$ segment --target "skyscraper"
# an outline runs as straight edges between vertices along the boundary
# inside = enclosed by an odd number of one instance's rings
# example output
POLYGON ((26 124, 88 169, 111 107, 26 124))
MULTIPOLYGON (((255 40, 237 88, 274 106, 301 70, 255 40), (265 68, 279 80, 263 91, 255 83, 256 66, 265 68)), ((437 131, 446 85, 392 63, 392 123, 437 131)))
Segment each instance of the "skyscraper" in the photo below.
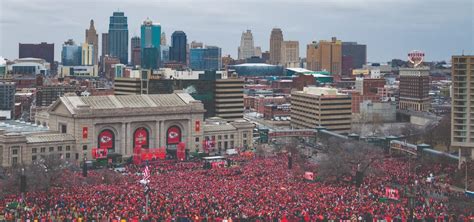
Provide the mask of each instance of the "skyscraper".
POLYGON ((247 31, 242 33, 240 46, 238 49, 238 59, 246 59, 251 57, 255 55, 255 50, 253 36, 251 32, 251 30, 245 30, 247 31))
POLYGON ((140 37, 136 36, 135 36, 131 38, 131 64, 134 66, 141 65, 141 41, 140 37))
POLYGON ((307 45, 307 58, 306 56, 307 64, 307 69, 315 71, 320 71, 325 70, 329 72, 333 75, 341 75, 342 65, 342 56, 341 41, 333 37, 330 41, 320 40, 322 41, 312 43, 307 45))
POLYGON ((276 65, 277 65, 281 63, 281 55, 282 53, 281 49, 283 40, 283 36, 282 31, 280 28, 273 28, 271 32, 270 41, 270 63, 276 65))
MULTIPOLYGON (((474 81, 474 55, 461 55, 452 57, 452 92, 453 94, 452 99, 451 124, 451 143, 454 148, 458 148, 461 158, 469 157, 474 160, 474 112, 473 108, 474 100, 474 96, 472 93, 474 89, 474 85, 472 84, 474 81)), ((463 159, 459 160, 463 162, 463 159)))
POLYGON ((186 34, 182 31, 174 31, 171 38, 170 59, 168 60, 183 64, 186 64, 186 57, 187 39, 186 34))
POLYGON ((81 46, 76 45, 74 41, 70 39, 65 42, 64 43, 62 47, 61 60, 62 65, 67 66, 78 66, 82 64, 82 53, 81 46))
POLYGON ((98 63, 98 35, 94 26, 94 20, 91 20, 89 29, 86 29, 85 32, 85 43, 87 43, 93 45, 93 65, 97 65, 98 63))
POLYGON ((352 58, 353 63, 352 65, 354 69, 362 68, 365 63, 366 65, 367 61, 367 46, 363 44, 359 44, 356 42, 342 42, 342 55, 345 56, 351 56, 352 58))
POLYGON ((141 60, 142 68, 149 69, 156 69, 159 67, 161 50, 160 51, 161 39, 161 25, 157 23, 153 23, 148 17, 143 23, 141 27, 141 60))
POLYGON ((102 33, 102 57, 106 56, 104 55, 109 55, 109 37, 108 33, 102 33))
POLYGON ((81 64, 86 66, 90 66, 96 64, 94 56, 95 56, 94 47, 94 45, 92 44, 87 43, 83 43, 81 49, 81 60, 82 60, 81 64))
POLYGON ((294 68, 299 67, 299 42, 297 41, 283 41, 281 45, 281 64, 284 66, 288 68, 294 68))
POLYGON ((161 35, 161 45, 163 46, 167 45, 166 35, 165 32, 162 32, 161 35))
POLYGON ((124 12, 113 12, 113 16, 110 16, 109 30, 108 34, 109 43, 108 41, 109 51, 109 55, 115 57, 119 58, 120 62, 123 64, 128 64, 128 29, 127 18, 124 14, 124 12))

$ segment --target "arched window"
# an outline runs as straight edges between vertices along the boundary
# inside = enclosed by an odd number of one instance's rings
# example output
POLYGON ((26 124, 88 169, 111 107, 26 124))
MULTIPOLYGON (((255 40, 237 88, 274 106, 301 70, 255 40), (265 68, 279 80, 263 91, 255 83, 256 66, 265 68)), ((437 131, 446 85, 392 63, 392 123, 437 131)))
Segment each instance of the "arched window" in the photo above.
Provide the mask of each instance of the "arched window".
POLYGON ((149 133, 147 129, 143 127, 140 127, 135 130, 133 140, 133 147, 136 148, 137 146, 141 146, 139 147, 142 148, 148 149, 149 147, 149 133))
POLYGON ((181 136, 182 138, 181 130, 178 126, 174 125, 174 126, 169 127, 167 131, 167 145, 177 144, 181 142, 181 136))
POLYGON ((105 129, 100 132, 98 136, 98 148, 101 149, 110 149, 114 150, 115 146, 115 136, 113 131, 109 129, 105 129))

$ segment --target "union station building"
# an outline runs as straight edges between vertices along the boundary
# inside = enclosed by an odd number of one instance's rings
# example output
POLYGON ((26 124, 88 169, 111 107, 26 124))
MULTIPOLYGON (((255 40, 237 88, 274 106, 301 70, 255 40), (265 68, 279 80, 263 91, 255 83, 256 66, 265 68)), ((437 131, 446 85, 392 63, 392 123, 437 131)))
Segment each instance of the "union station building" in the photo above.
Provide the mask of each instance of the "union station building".
POLYGON ((97 96, 85 97, 71 96, 61 97, 45 111, 37 113, 34 123, 0 121, 0 166, 7 167, 23 164, 29 164, 51 154, 67 160, 79 162, 85 157, 92 160, 92 149, 107 149, 109 154, 115 154, 127 159, 132 156, 136 147, 143 149, 166 148, 167 155, 171 157, 176 155, 177 144, 183 143, 188 152, 201 152, 209 148, 208 144, 212 144, 211 150, 218 151, 235 148, 250 147, 253 142, 252 133, 254 125, 244 120, 237 120, 230 122, 217 118, 204 119, 205 110, 201 102, 192 98, 188 93, 176 91, 171 94, 108 96, 97 96))

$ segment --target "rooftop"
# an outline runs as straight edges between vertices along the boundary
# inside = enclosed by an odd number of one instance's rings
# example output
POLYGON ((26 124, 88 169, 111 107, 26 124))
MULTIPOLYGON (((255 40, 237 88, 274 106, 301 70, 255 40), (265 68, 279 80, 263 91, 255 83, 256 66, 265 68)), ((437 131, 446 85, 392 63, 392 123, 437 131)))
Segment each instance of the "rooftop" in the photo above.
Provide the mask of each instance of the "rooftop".
POLYGON ((7 134, 10 133, 18 133, 23 134, 27 133, 44 132, 48 131, 48 129, 49 128, 38 125, 27 122, 16 120, 2 120, 4 121, 0 121, 0 130, 4 130, 7 134))

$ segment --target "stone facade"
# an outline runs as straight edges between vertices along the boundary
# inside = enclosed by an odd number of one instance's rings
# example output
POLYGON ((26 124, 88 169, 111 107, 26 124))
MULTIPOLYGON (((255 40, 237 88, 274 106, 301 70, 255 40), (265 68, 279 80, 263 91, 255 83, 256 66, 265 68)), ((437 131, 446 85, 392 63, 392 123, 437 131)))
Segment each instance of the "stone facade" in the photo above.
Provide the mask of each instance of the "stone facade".
MULTIPOLYGON (((222 134, 219 130, 213 130, 213 126, 204 122, 204 109, 201 102, 193 99, 189 94, 179 92, 171 94, 149 95, 109 96, 77 97, 62 97, 49 107, 46 113, 38 113, 36 120, 44 128, 49 127, 49 131, 40 133, 47 135, 52 135, 43 140, 31 139, 37 134, 20 134, 16 136, 0 133, 0 143, 1 165, 6 167, 21 163, 28 164, 35 160, 32 148, 37 148, 36 152, 40 153, 42 147, 47 147, 43 155, 50 154, 49 147, 53 147, 52 152, 56 152, 60 146, 64 149, 61 154, 70 158, 80 162, 84 155, 89 159, 93 158, 91 148, 96 148, 110 144, 109 153, 118 153, 124 158, 131 157, 138 137, 138 129, 147 133, 145 148, 153 148, 166 147, 169 152, 176 151, 177 141, 184 143, 189 151, 202 151, 204 137, 210 137, 222 134), (177 134, 178 139, 171 143, 172 133, 177 134), (110 143, 103 143, 105 134, 110 139, 110 143), (64 151, 66 146, 70 147, 68 152, 64 151), (14 149, 18 149, 15 155, 12 154, 14 149), (12 157, 17 157, 14 164, 12 157)), ((228 148, 241 147, 251 145, 253 140, 252 136, 253 124, 244 121, 228 123, 231 127, 227 135, 234 135, 231 143, 229 139, 228 148)))

